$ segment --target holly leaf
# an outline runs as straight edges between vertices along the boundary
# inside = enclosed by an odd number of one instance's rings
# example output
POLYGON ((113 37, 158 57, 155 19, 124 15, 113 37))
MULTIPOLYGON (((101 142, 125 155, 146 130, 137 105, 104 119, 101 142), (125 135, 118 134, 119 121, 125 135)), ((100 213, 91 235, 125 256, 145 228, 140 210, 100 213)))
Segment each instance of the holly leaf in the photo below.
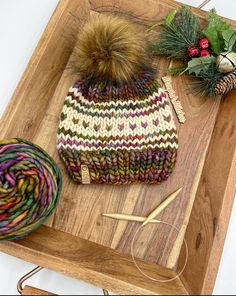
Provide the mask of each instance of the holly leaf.
POLYGON ((225 50, 227 51, 231 51, 233 48, 236 42, 236 30, 235 30, 232 28, 229 29, 224 31, 223 31, 222 35, 225 43, 225 50))
POLYGON ((171 9, 168 15, 167 15, 165 24, 169 26, 173 21, 177 13, 177 10, 175 9, 171 9))
POLYGON ((215 9, 213 9, 209 12, 208 19, 208 26, 204 31, 203 29, 203 34, 209 39, 211 46, 212 49, 214 53, 218 54, 224 50, 225 43, 224 40, 223 35, 222 35, 224 31, 230 29, 230 25, 225 22, 222 17, 218 16, 215 9))
POLYGON ((221 32, 230 28, 230 26, 223 18, 218 15, 215 9, 211 9, 208 15, 208 20, 210 25, 215 27, 218 32, 221 32))
POLYGON ((202 72, 206 73, 212 65, 216 62, 216 58, 213 56, 208 56, 206 57, 194 58, 188 62, 188 66, 186 70, 183 72, 188 71, 189 71, 189 74, 195 74, 197 77, 202 72))
POLYGON ((214 53, 218 54, 223 50, 224 46, 224 42, 221 37, 220 39, 217 31, 214 27, 210 27, 210 25, 207 29, 203 30, 204 35, 208 38, 211 45, 211 47, 214 53))

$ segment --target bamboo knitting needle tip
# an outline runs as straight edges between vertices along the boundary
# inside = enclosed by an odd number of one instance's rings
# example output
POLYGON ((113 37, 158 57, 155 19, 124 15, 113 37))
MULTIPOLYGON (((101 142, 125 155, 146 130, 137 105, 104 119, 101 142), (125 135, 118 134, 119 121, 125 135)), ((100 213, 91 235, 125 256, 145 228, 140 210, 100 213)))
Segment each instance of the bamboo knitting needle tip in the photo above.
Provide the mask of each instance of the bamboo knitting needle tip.
MULTIPOLYGON (((112 218, 113 219, 122 220, 138 222, 143 222, 145 221, 147 217, 138 216, 132 215, 123 214, 109 213, 103 213, 102 215, 106 217, 112 218)), ((149 222, 152 223, 158 223, 161 221, 153 219, 149 222)))
POLYGON ((154 218, 168 206, 178 195, 181 191, 183 187, 181 187, 169 195, 155 210, 150 213, 150 214, 143 223, 142 226, 144 226, 148 223, 154 218))

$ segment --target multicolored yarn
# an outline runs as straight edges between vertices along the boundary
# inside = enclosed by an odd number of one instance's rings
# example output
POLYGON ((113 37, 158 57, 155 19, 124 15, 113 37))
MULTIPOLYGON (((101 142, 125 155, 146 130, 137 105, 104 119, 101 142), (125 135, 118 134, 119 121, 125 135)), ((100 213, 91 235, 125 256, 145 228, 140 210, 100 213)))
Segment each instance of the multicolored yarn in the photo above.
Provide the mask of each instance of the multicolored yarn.
POLYGON ((50 156, 39 147, 25 140, 19 139, 12 139, 10 140, 0 140, 0 240, 10 240, 19 238, 28 234, 37 228, 51 215, 57 204, 60 194, 62 184, 60 172, 56 164, 50 156))
POLYGON ((89 87, 85 81, 78 81, 70 89, 62 110, 60 123, 58 131, 58 151, 74 181, 82 183, 81 165, 87 165, 91 182, 108 184, 151 183, 157 184, 167 179, 174 167, 176 159, 178 145, 176 129, 169 102, 164 92, 153 77, 147 74, 143 75, 129 85, 117 87, 99 83, 89 87))

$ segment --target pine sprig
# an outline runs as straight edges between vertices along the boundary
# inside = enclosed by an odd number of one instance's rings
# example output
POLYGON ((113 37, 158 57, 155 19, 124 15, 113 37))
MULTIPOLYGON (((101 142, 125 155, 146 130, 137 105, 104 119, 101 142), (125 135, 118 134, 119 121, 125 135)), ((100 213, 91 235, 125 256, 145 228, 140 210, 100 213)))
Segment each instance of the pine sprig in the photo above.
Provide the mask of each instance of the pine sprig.
POLYGON ((152 50, 155 55, 165 55, 171 58, 186 60, 188 58, 187 53, 187 49, 192 46, 196 45, 201 35, 200 30, 199 18, 193 14, 190 10, 183 6, 173 20, 169 23, 162 24, 161 26, 163 30, 160 34, 158 41, 154 42, 152 46, 152 50))
POLYGON ((186 64, 184 65, 179 66, 168 68, 167 70, 167 74, 170 75, 174 76, 179 75, 180 75, 184 72, 186 71, 187 66, 186 64))
MULTIPOLYGON (((236 30, 232 28, 222 18, 217 15, 215 10, 210 11, 208 19, 208 25, 205 29, 201 29, 199 17, 193 14, 191 10, 183 6, 180 10, 171 10, 164 23, 160 25, 162 29, 157 39, 152 43, 151 48, 154 55, 164 55, 171 58, 182 60, 183 64, 180 66, 170 68, 167 70, 167 74, 174 75, 181 75, 187 72, 192 76, 199 80, 195 84, 194 91, 203 96, 216 96, 217 90, 221 87, 225 91, 233 88, 235 84, 229 86, 230 82, 229 77, 219 71, 217 64, 217 55, 224 50, 232 50, 236 48, 236 30), (219 81, 228 85, 218 85, 219 81)), ((235 74, 230 78, 234 84, 235 78, 235 74)), ((150 30, 157 26, 155 25, 150 30)))
POLYGON ((202 72, 197 76, 202 80, 200 81, 195 83, 194 90, 195 92, 199 93, 203 96, 216 96, 215 89, 215 87, 219 80, 223 78, 224 76, 224 74, 219 72, 217 68, 216 64, 213 63, 208 69, 207 71, 202 72))

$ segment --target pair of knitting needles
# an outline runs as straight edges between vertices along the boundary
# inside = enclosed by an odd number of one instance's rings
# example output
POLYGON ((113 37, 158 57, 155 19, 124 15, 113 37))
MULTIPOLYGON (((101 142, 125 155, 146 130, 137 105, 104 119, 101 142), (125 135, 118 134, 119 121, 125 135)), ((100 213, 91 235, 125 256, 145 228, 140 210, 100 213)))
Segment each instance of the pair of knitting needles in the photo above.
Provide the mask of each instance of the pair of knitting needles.
POLYGON ((104 213, 102 214, 103 216, 115 219, 121 220, 138 222, 142 222, 142 227, 149 223, 159 223, 162 221, 154 219, 157 215, 163 211, 178 195, 181 192, 182 188, 182 187, 172 193, 168 196, 166 198, 161 204, 156 207, 147 217, 132 215, 123 214, 115 213, 104 213))

